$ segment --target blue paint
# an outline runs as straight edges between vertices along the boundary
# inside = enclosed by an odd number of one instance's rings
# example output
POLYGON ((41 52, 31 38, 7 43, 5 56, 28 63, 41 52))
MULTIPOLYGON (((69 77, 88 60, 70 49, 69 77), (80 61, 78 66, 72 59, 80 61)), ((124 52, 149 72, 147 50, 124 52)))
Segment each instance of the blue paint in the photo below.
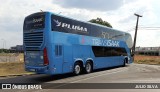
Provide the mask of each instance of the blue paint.
MULTIPOLYGON (((98 37, 94 37, 87 35, 83 34, 63 32, 59 32, 58 30, 52 30, 51 17, 52 13, 48 12, 45 12, 45 27, 42 29, 36 29, 25 31, 24 30, 23 37, 25 53, 25 67, 26 71, 28 71, 45 74, 61 74, 66 73, 73 72, 74 63, 77 61, 82 61, 84 67, 87 60, 92 60, 93 62, 93 69, 97 69, 102 68, 123 65, 123 64, 125 57, 129 58, 128 63, 132 63, 132 59, 131 57, 130 50, 127 45, 125 41, 120 40, 116 40, 98 37), (103 57, 95 57, 95 56, 92 50, 92 46, 116 47, 126 48, 125 49, 127 53, 127 56, 123 56, 103 57), (43 52, 44 48, 47 48, 47 54, 49 62, 49 64, 47 65, 43 65, 44 60, 43 56, 44 54, 43 52)), ((69 25, 65 26, 63 23, 62 28, 64 25, 66 29, 67 26, 69 30, 70 29, 69 25)), ((97 26, 98 25, 92 24, 89 25, 93 26, 97 26)), ((106 27, 106 29, 113 30, 111 29, 106 27)), ((74 20, 69 18, 68 18, 68 20, 74 20)), ((62 17, 66 18, 67 17, 61 16, 62 17)), ((37 24, 40 25, 40 24, 41 23, 37 24)), ((72 31, 74 31, 73 28, 72 31)), ((82 31, 84 30, 83 28, 82 31)), ((119 32, 121 31, 116 31, 119 32)))

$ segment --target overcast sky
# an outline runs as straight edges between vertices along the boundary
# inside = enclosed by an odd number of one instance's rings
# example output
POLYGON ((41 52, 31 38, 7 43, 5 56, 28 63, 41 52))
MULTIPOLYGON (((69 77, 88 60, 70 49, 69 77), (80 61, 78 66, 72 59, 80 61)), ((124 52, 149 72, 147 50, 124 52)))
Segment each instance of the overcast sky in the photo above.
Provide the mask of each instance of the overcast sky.
POLYGON ((160 28, 153 28, 147 29, 143 27, 160 27, 160 0, 1 0, 0 7, 0 48, 2 48, 4 43, 5 45, 6 43, 5 47, 9 48, 11 46, 18 45, 16 44, 22 45, 23 43, 23 33, 22 35, 23 29, 22 30, 23 25, 24 17, 32 13, 39 12, 40 10, 53 12, 58 14, 59 13, 62 15, 76 19, 84 21, 87 21, 91 19, 99 17, 106 21, 108 21, 113 27, 113 28, 128 32, 132 34, 132 38, 134 36, 134 32, 136 21, 136 16, 134 16, 134 12, 144 16, 140 18, 139 25, 140 27, 138 31, 137 46, 146 47, 156 46, 160 46, 160 28))

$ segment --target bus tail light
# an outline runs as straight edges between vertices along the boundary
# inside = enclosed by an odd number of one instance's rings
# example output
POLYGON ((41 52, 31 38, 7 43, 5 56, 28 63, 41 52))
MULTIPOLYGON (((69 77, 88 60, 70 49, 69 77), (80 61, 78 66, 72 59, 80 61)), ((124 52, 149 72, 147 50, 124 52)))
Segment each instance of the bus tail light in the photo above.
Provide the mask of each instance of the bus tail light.
POLYGON ((44 48, 43 53, 44 65, 48 65, 49 63, 48 57, 47 54, 47 50, 48 49, 44 48))

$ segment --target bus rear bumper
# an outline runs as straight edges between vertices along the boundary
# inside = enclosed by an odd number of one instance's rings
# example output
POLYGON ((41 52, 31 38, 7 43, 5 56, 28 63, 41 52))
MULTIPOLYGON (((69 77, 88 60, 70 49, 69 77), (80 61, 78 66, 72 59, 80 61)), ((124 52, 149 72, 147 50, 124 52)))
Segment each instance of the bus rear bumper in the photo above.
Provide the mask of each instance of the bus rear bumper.
POLYGON ((25 70, 29 72, 34 72, 40 74, 48 74, 49 72, 49 67, 47 66, 42 66, 44 67, 40 66, 42 67, 38 66, 40 67, 30 66, 25 66, 25 70))

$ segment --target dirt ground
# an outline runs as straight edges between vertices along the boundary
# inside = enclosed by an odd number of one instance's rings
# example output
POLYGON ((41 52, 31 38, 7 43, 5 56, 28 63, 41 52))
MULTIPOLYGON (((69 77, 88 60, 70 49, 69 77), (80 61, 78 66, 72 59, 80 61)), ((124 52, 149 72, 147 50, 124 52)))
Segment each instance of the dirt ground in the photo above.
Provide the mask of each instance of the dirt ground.
POLYGON ((0 53, 0 62, 18 62, 16 61, 23 62, 24 60, 24 54, 22 53, 0 53))
POLYGON ((153 56, 139 55, 135 55, 134 59, 134 63, 143 64, 153 64, 156 65, 154 64, 160 65, 160 56, 153 56))
POLYGON ((30 73, 25 71, 24 66, 24 62, 0 62, 0 76, 4 76, 13 75, 17 75, 30 74, 30 73))
MULTIPOLYGON (((0 76, 15 75, 29 74, 33 74, 34 73, 27 72, 25 71, 24 66, 24 61, 22 61, 23 56, 21 55, 20 59, 22 60, 18 61, 20 60, 13 62, 0 62, 0 76)), ((143 64, 149 64, 160 65, 160 56, 150 56, 136 55, 134 59, 134 63, 143 64)))

